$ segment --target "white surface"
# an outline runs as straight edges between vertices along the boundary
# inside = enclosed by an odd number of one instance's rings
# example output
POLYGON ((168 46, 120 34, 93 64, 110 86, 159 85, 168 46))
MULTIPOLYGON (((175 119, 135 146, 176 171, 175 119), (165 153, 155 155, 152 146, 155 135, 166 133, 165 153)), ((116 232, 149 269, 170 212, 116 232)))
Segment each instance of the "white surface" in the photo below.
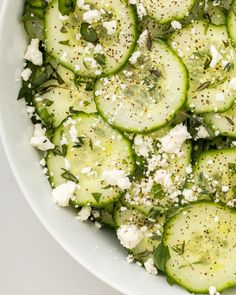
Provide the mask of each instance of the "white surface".
POLYGON ((83 268, 64 251, 40 223, 26 202, 15 181, 8 165, 0 143, 0 179, 1 195, 0 218, 0 231, 1 235, 0 246, 0 295, 63 295, 69 294, 72 295, 91 295, 95 294, 110 295, 118 295, 120 294, 96 278, 83 268))

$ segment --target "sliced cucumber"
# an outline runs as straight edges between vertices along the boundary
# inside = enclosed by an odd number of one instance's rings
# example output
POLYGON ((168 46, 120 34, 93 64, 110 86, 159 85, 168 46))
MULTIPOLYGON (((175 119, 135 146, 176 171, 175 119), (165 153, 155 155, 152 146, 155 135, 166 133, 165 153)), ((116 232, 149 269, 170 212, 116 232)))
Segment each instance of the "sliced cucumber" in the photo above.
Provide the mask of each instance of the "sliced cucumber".
POLYGON ((160 243, 163 229, 163 217, 159 216, 153 222, 149 220, 142 214, 136 210, 132 210, 125 207, 118 203, 116 207, 115 206, 114 217, 115 223, 118 229, 122 226, 126 225, 131 226, 136 226, 141 232, 142 237, 140 241, 137 246, 132 249, 128 249, 130 254, 132 254, 134 260, 138 261, 143 263, 153 256, 153 251, 156 246, 160 243))
POLYGON ((235 138, 236 136, 236 107, 235 102, 232 107, 228 110, 226 112, 220 113, 212 113, 206 114, 203 116, 206 123, 207 124, 218 133, 222 135, 231 137, 235 138))
POLYGON ((96 207, 101 207, 115 201, 120 195, 123 189, 107 182, 107 180, 104 176, 104 171, 111 173, 115 170, 121 171, 128 176, 133 172, 134 167, 133 152, 129 141, 121 135, 118 131, 114 130, 96 114, 91 114, 79 113, 79 114, 68 118, 57 128, 53 137, 52 142, 56 145, 55 149, 49 152, 47 158, 47 164, 49 172, 51 184, 55 187, 68 181, 78 182, 79 186, 76 190, 74 199, 73 200, 74 204, 82 206, 90 204, 96 207))
POLYGON ((194 112, 200 114, 210 112, 223 112, 230 108, 236 96, 236 89, 235 85, 236 75, 236 55, 227 34, 225 26, 216 26, 203 21, 199 21, 187 26, 187 27, 182 30, 174 33, 171 37, 169 41, 172 46, 182 58, 186 65, 190 76, 190 89, 189 87, 187 106, 194 112))
POLYGON ((143 0, 144 5, 147 10, 148 15, 149 15, 155 19, 160 23, 166 23, 171 21, 172 20, 180 20, 182 19, 189 14, 189 13, 197 0, 181 0, 177 1, 173 0, 163 0, 159 1, 151 0, 143 0))
POLYGON ((74 114, 80 111, 88 113, 96 112, 96 106, 93 99, 93 95, 92 88, 90 91, 86 91, 88 83, 92 83, 81 78, 82 83, 75 85, 75 77, 74 73, 60 65, 57 67, 57 72, 63 82, 60 84, 54 80, 47 82, 48 91, 39 96, 40 95, 34 96, 34 104, 36 108, 37 113, 41 118, 45 126, 49 126, 54 128, 58 126, 67 116, 74 114))
POLYGON ((83 76, 93 77, 115 73, 125 64, 132 53, 136 42, 137 29, 136 28, 136 14, 133 8, 125 1, 121 0, 117 1, 113 0, 97 1, 91 0, 85 1, 84 5, 76 6, 75 12, 66 17, 60 17, 57 0, 53 0, 48 6, 45 17, 46 37, 46 50, 63 65, 73 71, 77 74, 83 76), (89 7, 90 12, 85 9, 89 7))
POLYGON ((102 78, 95 83, 95 101, 99 112, 112 126, 128 132, 141 133, 146 132, 160 128, 172 119, 177 111, 185 103, 188 84, 188 77, 185 67, 181 61, 176 55, 163 41, 157 40, 153 40, 151 48, 148 49, 146 45, 147 35, 147 31, 142 34, 142 41, 134 55, 139 57, 122 72, 112 77, 102 78))
POLYGON ((159 212, 164 212, 178 203, 178 198, 181 194, 181 190, 186 182, 188 175, 186 172, 187 167, 191 166, 191 154, 192 148, 191 144, 187 141, 182 145, 179 155, 162 153, 158 146, 159 139, 166 135, 171 128, 166 127, 158 131, 147 136, 143 136, 142 140, 145 145, 152 147, 148 151, 147 165, 148 167, 142 178, 138 177, 133 181, 131 189, 124 195, 122 199, 125 205, 129 208, 135 208, 147 216, 151 216, 159 212), (163 174, 163 184, 158 183, 157 181, 161 176, 157 176, 159 172, 163 174), (169 184, 164 185, 165 181, 171 183, 169 184))
POLYGON ((197 160, 193 172, 193 180, 191 181, 192 189, 194 193, 198 198, 220 200, 224 202, 232 202, 235 198, 235 193, 236 185, 235 187, 236 177, 236 148, 231 148, 227 149, 224 149, 207 151, 202 153, 197 160))
POLYGON ((207 9, 206 11, 207 15, 210 20, 212 24, 217 25, 225 25, 227 21, 227 12, 226 8, 221 5, 221 3, 218 4, 220 5, 215 5, 216 2, 214 1, 208 1, 207 9))
POLYGON ((234 47, 236 44, 236 29, 235 31, 236 25, 236 10, 235 12, 236 6, 236 1, 234 0, 229 11, 227 19, 227 27, 229 35, 231 39, 234 44, 234 47))
POLYGON ((235 246, 236 242, 236 214, 235 210, 230 209, 220 204, 216 204, 212 202, 200 202, 202 203, 193 204, 180 210, 177 214, 170 218, 165 226, 164 237, 164 244, 169 247, 170 257, 166 264, 166 272, 170 278, 191 292, 208 294, 210 286, 214 286, 218 291, 222 291, 227 288, 236 285, 236 260, 232 258, 236 256, 236 250, 235 246))

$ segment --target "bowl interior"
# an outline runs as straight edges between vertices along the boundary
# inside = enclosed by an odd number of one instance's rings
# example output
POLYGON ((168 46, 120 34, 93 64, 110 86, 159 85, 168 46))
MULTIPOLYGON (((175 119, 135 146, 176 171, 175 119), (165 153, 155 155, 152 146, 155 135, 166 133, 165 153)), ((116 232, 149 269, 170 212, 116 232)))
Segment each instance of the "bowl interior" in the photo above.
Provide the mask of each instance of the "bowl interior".
MULTIPOLYGON (((20 14, 23 6, 23 1, 7 0, 2 0, 2 7, 0 7, 0 59, 1 63, 0 72, 0 132, 6 153, 12 169, 17 180, 27 200, 38 217, 51 234, 65 250, 87 269, 104 281, 125 294, 149 294, 182 295, 188 293, 177 286, 170 287, 166 282, 165 278, 148 275, 144 270, 134 264, 128 264, 126 261, 126 253, 119 244, 114 234, 108 230, 98 230, 93 226, 89 224, 81 224, 76 220, 74 215, 70 210, 60 209, 53 204, 50 195, 50 186, 42 172, 39 163, 40 155, 30 146, 29 141, 32 131, 32 125, 26 114, 25 103, 16 99, 20 84, 17 80, 23 66, 23 57, 26 46, 26 37, 19 21, 20 14)), ((232 290, 225 293, 231 295, 236 293, 232 290)))

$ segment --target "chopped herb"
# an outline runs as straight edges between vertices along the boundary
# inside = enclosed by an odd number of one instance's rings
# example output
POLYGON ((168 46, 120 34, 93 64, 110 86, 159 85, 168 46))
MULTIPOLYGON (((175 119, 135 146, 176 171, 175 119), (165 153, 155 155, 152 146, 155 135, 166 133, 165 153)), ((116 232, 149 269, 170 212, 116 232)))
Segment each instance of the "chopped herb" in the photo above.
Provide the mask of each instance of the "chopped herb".
POLYGON ((168 246, 164 245, 163 240, 154 250, 154 263, 156 267, 160 270, 164 272, 165 271, 165 267, 166 263, 170 258, 170 255, 168 246))
POLYGON ((204 64, 204 70, 208 69, 210 65, 211 61, 211 58, 209 57, 208 56, 204 64))
POLYGON ((229 117, 225 116, 225 118, 228 122, 230 125, 234 126, 235 125, 233 120, 229 117))
POLYGON ((70 114, 75 114, 75 115, 79 113, 81 111, 75 110, 74 111, 73 106, 70 106, 69 109, 70 114))
POLYGON ((99 65, 101 66, 105 66, 106 64, 106 56, 103 54, 97 53, 99 54, 95 54, 94 57, 94 58, 99 65))
POLYGON ((64 16, 64 15, 68 15, 73 12, 74 12, 76 6, 76 2, 78 1, 74 0, 58 0, 59 8, 60 13, 64 16))
POLYGON ((211 83, 211 81, 206 81, 208 82, 205 82, 198 87, 196 91, 201 91, 209 87, 211 83))
POLYGON ((93 143, 90 137, 89 140, 89 146, 92 151, 93 149, 93 143))
POLYGON ((74 183, 79 183, 79 180, 70 172, 65 169, 61 169, 64 171, 61 175, 61 177, 69 181, 76 182, 74 183))
POLYGON ((183 243, 179 245, 174 246, 173 245, 172 250, 178 254, 178 255, 182 256, 184 254, 185 250, 185 241, 183 241, 183 243))
POLYGON ((53 155, 56 156, 58 155, 59 156, 65 157, 67 153, 68 146, 66 145, 62 145, 62 149, 61 150, 59 146, 55 146, 55 147, 52 151, 53 155))
POLYGON ((91 104, 91 102, 87 101, 83 101, 83 106, 85 106, 85 107, 91 104))
POLYGON ((227 72, 231 72, 230 71, 234 70, 234 63, 230 62, 228 63, 227 63, 225 67, 224 66, 224 70, 227 72))
POLYGON ((152 188, 151 191, 151 192, 154 196, 155 198, 159 199, 163 199, 165 196, 164 190, 163 189, 161 185, 162 184, 156 183, 155 183, 152 188))
POLYGON ((84 40, 92 43, 96 43, 98 41, 98 37, 96 31, 92 28, 91 27, 89 24, 90 23, 83 22, 81 25, 80 33, 82 37, 84 40))
POLYGON ((92 195, 96 201, 98 204, 99 202, 99 201, 102 195, 101 193, 92 193, 92 195))
POLYGON ((76 148, 80 148, 85 144, 84 139, 84 137, 77 137, 77 139, 78 141, 74 143, 76 144, 72 147, 76 148))
POLYGON ((236 164, 234 163, 228 163, 228 168, 230 173, 232 174, 236 174, 236 164))
POLYGON ((105 136, 105 134, 103 130, 101 128, 97 127, 92 127, 92 128, 96 135, 103 137, 105 136))
POLYGON ((153 253, 150 251, 146 251, 148 250, 141 252, 140 252, 136 254, 133 254, 133 258, 136 260, 141 260, 139 259, 145 258, 153 253))
POLYGON ((44 99, 43 101, 44 105, 48 107, 52 106, 54 102, 48 99, 44 99))
POLYGON ((66 41, 59 41, 60 44, 65 45, 69 45, 69 40, 64 40, 66 41))
POLYGON ((60 30, 61 33, 67 33, 67 29, 66 26, 63 25, 60 30))

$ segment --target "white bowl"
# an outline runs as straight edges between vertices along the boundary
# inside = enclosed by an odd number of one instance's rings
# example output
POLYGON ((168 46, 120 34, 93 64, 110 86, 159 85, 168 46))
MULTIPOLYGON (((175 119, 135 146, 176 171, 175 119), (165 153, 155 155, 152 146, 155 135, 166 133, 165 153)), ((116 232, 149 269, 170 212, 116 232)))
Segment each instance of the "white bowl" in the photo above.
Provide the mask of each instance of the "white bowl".
MULTIPOLYGON (((21 13, 24 1, 8 0, 0 0, 0 73, 0 132, 6 153, 13 172, 21 189, 32 208, 42 223, 63 248, 81 264, 92 273, 108 284, 125 294, 139 295, 144 294, 152 295, 156 294, 165 295, 182 295, 188 293, 181 288, 174 286, 169 286, 164 277, 148 275, 143 269, 134 264, 127 264, 126 259, 127 253, 120 246, 114 234, 109 231, 95 229, 95 227, 88 224, 82 224, 77 221, 70 210, 59 209, 52 203, 50 195, 51 190, 48 182, 42 172, 39 163, 39 155, 36 150, 30 146, 29 141, 32 131, 32 125, 26 114, 25 104, 23 100, 19 101, 16 100, 20 85, 20 82, 16 82, 16 78, 19 74, 23 66, 23 56, 26 45, 26 37, 22 27, 19 22, 19 18, 21 13)), ((236 294, 232 290, 228 294, 236 294)))

